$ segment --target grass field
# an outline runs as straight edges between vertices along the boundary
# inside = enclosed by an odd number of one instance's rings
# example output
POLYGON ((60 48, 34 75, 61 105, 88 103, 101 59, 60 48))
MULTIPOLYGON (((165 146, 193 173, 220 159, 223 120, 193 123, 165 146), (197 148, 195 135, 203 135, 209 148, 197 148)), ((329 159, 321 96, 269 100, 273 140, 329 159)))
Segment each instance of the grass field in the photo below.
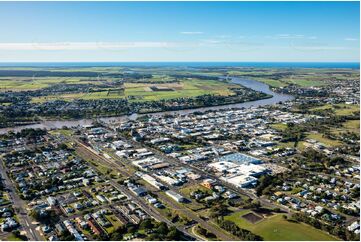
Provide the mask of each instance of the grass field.
POLYGON ((48 87, 52 85, 61 83, 66 84, 94 84, 101 83, 94 78, 90 79, 85 77, 40 77, 36 78, 28 77, 0 77, 0 92, 9 90, 16 91, 36 90, 48 87))
POLYGON ((283 123, 274 123, 276 124, 271 124, 270 126, 275 129, 281 131, 285 130, 287 128, 287 124, 283 123))
POLYGON ((267 218, 265 218, 261 221, 254 224, 249 222, 241 216, 250 212, 250 210, 246 210, 234 213, 229 216, 226 216, 225 219, 235 222, 239 226, 263 237, 264 240, 293 241, 316 241, 337 240, 336 238, 320 230, 314 228, 308 225, 301 223, 296 223, 290 222, 283 218, 281 214, 277 214, 267 218))
POLYGON ((312 139, 320 142, 326 145, 331 147, 338 146, 342 144, 340 141, 334 140, 325 137, 324 138, 322 134, 318 133, 309 133, 306 138, 312 139))
POLYGON ((272 87, 282 87, 287 86, 287 83, 286 83, 282 81, 273 79, 261 78, 255 78, 255 80, 262 82, 272 87))
POLYGON ((300 79, 296 77, 296 78, 289 79, 285 79, 282 81, 289 83, 295 84, 300 86, 303 87, 308 87, 315 86, 313 87, 322 86, 326 84, 326 83, 322 81, 317 80, 305 79, 300 79))
POLYGON ((337 104, 335 105, 327 104, 322 106, 316 107, 311 109, 311 111, 323 110, 328 109, 332 109, 335 113, 336 115, 343 116, 351 115, 355 112, 356 112, 360 111, 360 107, 359 105, 347 104, 337 104))
POLYGON ((12 233, 5 239, 8 241, 21 241, 23 240, 17 237, 13 234, 12 233))
POLYGON ((140 101, 154 101, 164 99, 170 99, 186 97, 194 97, 207 94, 221 95, 226 96, 235 94, 230 88, 239 87, 238 85, 222 82, 210 80, 202 80, 194 79, 190 80, 186 79, 177 83, 151 84, 153 83, 125 83, 124 87, 125 89, 123 93, 103 91, 84 93, 77 93, 65 94, 54 96, 36 97, 31 100, 35 103, 56 100, 60 100, 71 101, 75 99, 91 100, 104 99, 113 99, 135 97, 130 100, 135 102, 140 101), (173 90, 165 91, 153 91, 149 88, 152 86, 169 88, 173 90))
POLYGON ((361 132, 360 131, 360 120, 349 120, 344 123, 343 124, 344 129, 347 131, 357 133, 361 132))
MULTIPOLYGON (((276 147, 279 148, 296 148, 294 147, 295 142, 279 142, 276 147)), ((296 147, 297 149, 299 145, 296 147)))
POLYGON ((108 228, 106 228, 106 229, 108 233, 111 233, 123 225, 114 214, 110 214, 112 215, 105 215, 105 216, 110 223, 112 223, 113 226, 112 226, 108 228))
POLYGON ((74 131, 69 129, 59 129, 55 130, 52 130, 48 132, 54 135, 55 134, 60 134, 66 136, 72 136, 74 133, 74 131))
POLYGON ((145 91, 150 84, 146 83, 135 84, 131 83, 125 85, 125 96, 138 96, 142 98, 138 101, 149 101, 165 99, 169 99, 185 97, 193 97, 207 94, 224 95, 231 95, 234 93, 229 89, 232 87, 236 87, 236 85, 229 84, 217 81, 207 80, 201 80, 193 79, 191 80, 185 80, 180 82, 180 84, 168 84, 168 87, 174 88, 174 91, 145 91))
POLYGON ((211 190, 206 188, 199 184, 195 184, 193 185, 187 186, 180 189, 180 192, 184 194, 185 196, 190 197, 190 194, 195 191, 199 190, 203 192, 211 194, 212 192, 211 190))
POLYGON ((340 134, 344 132, 359 133, 360 133, 360 120, 348 120, 342 124, 342 127, 338 128, 334 128, 332 129, 332 133, 336 134, 340 134))

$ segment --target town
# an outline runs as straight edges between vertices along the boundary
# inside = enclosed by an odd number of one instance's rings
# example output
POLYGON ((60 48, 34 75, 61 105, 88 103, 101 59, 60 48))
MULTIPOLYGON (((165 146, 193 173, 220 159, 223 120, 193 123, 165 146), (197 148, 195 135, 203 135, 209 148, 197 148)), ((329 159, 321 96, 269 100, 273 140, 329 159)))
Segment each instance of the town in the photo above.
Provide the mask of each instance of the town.
POLYGON ((271 105, 260 106, 223 108, 202 111, 147 114, 140 115, 135 119, 112 120, 107 122, 97 119, 90 124, 48 129, 27 129, 3 134, 0 141, 1 156, 1 238, 6 239, 16 238, 22 240, 159 240, 287 240, 290 232, 295 240, 358 240, 360 228, 359 222, 360 205, 359 124, 359 89, 354 80, 340 82, 331 82, 329 87, 317 92, 306 92, 307 88, 289 86, 287 92, 297 96, 293 99, 271 105))
POLYGON ((360 1, 183 1, 0 1, 0 196, 0 241, 360 241, 360 1))

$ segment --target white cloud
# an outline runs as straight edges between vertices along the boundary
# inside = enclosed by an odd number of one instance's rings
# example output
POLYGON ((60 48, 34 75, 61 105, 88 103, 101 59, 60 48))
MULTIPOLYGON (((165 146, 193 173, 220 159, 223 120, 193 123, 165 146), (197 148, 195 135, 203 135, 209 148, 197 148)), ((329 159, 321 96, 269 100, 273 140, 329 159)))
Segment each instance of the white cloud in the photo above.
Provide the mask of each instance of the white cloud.
POLYGON ((225 39, 231 38, 233 36, 229 35, 219 35, 217 36, 216 37, 216 38, 225 39))
POLYGON ((346 38, 343 40, 350 41, 358 41, 358 39, 354 38, 346 38))
POLYGON ((306 36, 298 34, 297 35, 293 34, 280 34, 276 36, 276 38, 285 39, 298 39, 303 38, 306 36))
POLYGON ((341 46, 291 46, 292 48, 300 50, 310 51, 315 50, 313 51, 318 51, 335 50, 348 50, 349 48, 341 46))
POLYGON ((219 44, 224 42, 224 41, 217 39, 204 39, 202 40, 201 40, 200 44, 206 43, 209 44, 219 44))
POLYGON ((180 32, 181 34, 188 35, 199 35, 203 34, 203 32, 197 31, 183 31, 185 32, 180 32))
POLYGON ((0 50, 51 50, 49 51, 56 50, 90 50, 113 49, 121 49, 142 48, 156 48, 173 47, 177 44, 170 42, 60 42, 38 43, 33 43, 0 43, 0 50))
MULTIPOLYGON (((276 35, 271 35, 273 36, 269 35, 265 36, 265 38, 272 39, 303 39, 307 37, 305 35, 297 34, 278 34, 276 35)), ((317 37, 312 36, 307 38, 311 39, 315 39, 317 37)))

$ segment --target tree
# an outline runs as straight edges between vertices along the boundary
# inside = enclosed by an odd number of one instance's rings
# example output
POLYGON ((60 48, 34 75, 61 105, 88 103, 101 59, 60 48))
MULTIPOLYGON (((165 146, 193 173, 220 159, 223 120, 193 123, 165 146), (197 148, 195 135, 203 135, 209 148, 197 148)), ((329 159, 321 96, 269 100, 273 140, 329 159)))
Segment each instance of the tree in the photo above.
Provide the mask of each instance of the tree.
POLYGON ((210 209, 210 216, 211 218, 215 218, 221 216, 225 216, 229 211, 227 206, 223 204, 218 204, 214 206, 210 209))
POLYGON ((172 240, 176 240, 179 235, 179 233, 177 229, 173 226, 171 228, 170 226, 169 233, 168 231, 166 238, 168 238, 166 239, 170 241, 172 240))
POLYGON ((168 232, 168 228, 166 223, 164 222, 160 222, 160 223, 157 229, 157 232, 162 235, 166 235, 168 232))
POLYGON ((154 227, 152 222, 151 219, 150 220, 149 218, 144 220, 140 223, 139 227, 142 229, 152 229, 154 227))

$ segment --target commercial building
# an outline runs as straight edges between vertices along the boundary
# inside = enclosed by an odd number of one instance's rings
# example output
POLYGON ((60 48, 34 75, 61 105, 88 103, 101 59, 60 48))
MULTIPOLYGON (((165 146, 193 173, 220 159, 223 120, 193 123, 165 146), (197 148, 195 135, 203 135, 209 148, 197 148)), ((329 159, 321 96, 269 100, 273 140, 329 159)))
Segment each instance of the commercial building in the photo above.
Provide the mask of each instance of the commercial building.
POLYGON ((186 202, 186 199, 181 195, 171 190, 167 191, 165 193, 174 200, 180 203, 186 202))

